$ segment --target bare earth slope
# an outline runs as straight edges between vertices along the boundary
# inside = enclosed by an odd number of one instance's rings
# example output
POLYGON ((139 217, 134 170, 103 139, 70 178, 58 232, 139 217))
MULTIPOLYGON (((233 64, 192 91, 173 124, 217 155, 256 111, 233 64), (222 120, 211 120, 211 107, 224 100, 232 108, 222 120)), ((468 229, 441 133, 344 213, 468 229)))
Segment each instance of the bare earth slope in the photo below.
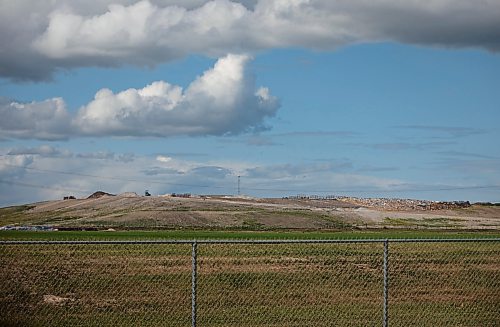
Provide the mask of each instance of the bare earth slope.
POLYGON ((99 198, 50 201, 37 203, 30 205, 0 209, 0 226, 25 226, 42 225, 60 228, 142 228, 146 229, 160 228, 269 229, 296 229, 319 230, 361 228, 418 228, 485 229, 496 230, 500 229, 500 207, 476 205, 466 208, 439 210, 423 210, 407 209, 389 210, 383 207, 364 206, 346 201, 299 199, 260 199, 215 196, 196 198, 160 197, 127 196, 104 196, 99 198))

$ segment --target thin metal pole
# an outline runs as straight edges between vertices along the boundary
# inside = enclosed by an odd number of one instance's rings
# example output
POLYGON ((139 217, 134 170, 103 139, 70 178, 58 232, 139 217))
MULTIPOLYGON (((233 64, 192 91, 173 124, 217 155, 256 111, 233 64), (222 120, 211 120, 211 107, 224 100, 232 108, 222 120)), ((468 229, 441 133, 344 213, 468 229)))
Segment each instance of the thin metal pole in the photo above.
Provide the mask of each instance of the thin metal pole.
POLYGON ((192 245, 192 288, 191 293, 192 291, 192 298, 191 296, 192 301, 191 305, 192 313, 192 321, 191 325, 192 327, 196 327, 197 317, 197 242, 193 242, 192 245))
POLYGON ((384 242, 383 255, 383 325, 384 327, 388 327, 388 293, 389 289, 388 278, 389 278, 388 273, 388 248, 389 240, 386 239, 384 242))

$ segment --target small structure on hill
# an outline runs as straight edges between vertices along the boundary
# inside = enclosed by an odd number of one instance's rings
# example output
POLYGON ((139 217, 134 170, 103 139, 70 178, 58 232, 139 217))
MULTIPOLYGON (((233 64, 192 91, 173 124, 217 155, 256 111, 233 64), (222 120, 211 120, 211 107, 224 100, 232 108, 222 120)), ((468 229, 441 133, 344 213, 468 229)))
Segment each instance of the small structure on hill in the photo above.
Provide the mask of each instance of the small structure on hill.
POLYGON ((67 200, 76 199, 75 196, 65 196, 64 195, 63 200, 67 200))
POLYGON ((145 194, 143 195, 147 196, 151 196, 151 195, 148 190, 145 190, 145 194))

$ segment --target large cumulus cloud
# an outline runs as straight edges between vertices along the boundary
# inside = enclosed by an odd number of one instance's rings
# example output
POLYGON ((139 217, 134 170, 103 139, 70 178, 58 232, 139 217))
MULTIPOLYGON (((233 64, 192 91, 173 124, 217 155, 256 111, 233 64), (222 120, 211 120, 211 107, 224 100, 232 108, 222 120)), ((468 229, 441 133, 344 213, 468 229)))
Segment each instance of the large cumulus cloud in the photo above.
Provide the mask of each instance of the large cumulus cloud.
POLYGON ((27 138, 53 140, 67 138, 71 136, 154 136, 163 137, 177 135, 219 135, 236 134, 247 131, 265 128, 264 118, 274 116, 279 106, 278 100, 270 94, 267 88, 255 88, 254 79, 245 70, 249 57, 245 55, 234 55, 230 54, 218 60, 213 67, 194 80, 185 90, 178 86, 172 85, 164 81, 158 81, 139 89, 130 89, 115 93, 108 89, 101 89, 88 104, 79 109, 75 115, 70 114, 61 98, 50 99, 41 102, 21 103, 4 99, 0 102, 0 114, 3 118, 0 122, 0 138, 27 138))
POLYGON ((448 47, 475 47, 498 51, 500 47, 500 0, 438 0, 429 1, 411 0, 255 0, 240 1, 220 0, 205 1, 201 0, 180 1, 174 0, 102 0, 89 2, 81 0, 13 0, 0 2, 0 41, 3 46, 0 55, 0 76, 17 79, 48 79, 55 70, 84 66, 116 66, 124 64, 153 65, 194 53, 216 56, 231 52, 249 52, 278 47, 302 47, 320 49, 332 49, 350 43, 385 41, 448 47))

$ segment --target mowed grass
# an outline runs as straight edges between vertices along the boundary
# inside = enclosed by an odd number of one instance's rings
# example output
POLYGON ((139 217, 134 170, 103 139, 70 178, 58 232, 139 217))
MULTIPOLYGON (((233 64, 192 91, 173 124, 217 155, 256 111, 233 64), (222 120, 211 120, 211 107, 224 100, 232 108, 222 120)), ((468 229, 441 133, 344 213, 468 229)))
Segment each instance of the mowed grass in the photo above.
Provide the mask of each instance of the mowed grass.
POLYGON ((235 231, 227 230, 167 230, 145 231, 141 230, 137 231, 0 231, 0 240, 166 240, 178 240, 239 239, 245 240, 258 239, 265 240, 278 239, 377 239, 448 238, 500 238, 500 231, 455 231, 411 230, 400 230, 380 229, 382 230, 363 231, 359 230, 355 231, 246 231, 237 230, 235 231))
MULTIPOLYGON (((191 318, 191 244, 2 244, 0 248, 0 326, 159 326, 189 326, 191 318)), ((383 243, 337 244, 198 244, 198 326, 380 326, 382 317, 383 271, 383 243)), ((500 242, 425 243, 394 243, 389 245, 389 314, 391 326, 500 326, 500 242)), ((442 234, 392 232, 380 231, 367 233, 324 233, 325 238, 396 238, 435 237, 442 234)), ((198 231, 169 231, 181 239, 227 237, 264 239, 261 233, 198 231)), ((170 235, 165 232, 89 232, 68 232, 74 239, 108 237, 112 235, 140 239, 170 235)), ((269 238, 317 238, 317 233, 264 233, 269 238)), ((473 233, 453 233, 445 237, 478 237, 473 233)), ((34 235, 54 236, 61 233, 34 232, 34 235)), ((13 236, 27 235, 17 231, 13 236)), ((495 235, 479 234, 486 238, 495 235)))

